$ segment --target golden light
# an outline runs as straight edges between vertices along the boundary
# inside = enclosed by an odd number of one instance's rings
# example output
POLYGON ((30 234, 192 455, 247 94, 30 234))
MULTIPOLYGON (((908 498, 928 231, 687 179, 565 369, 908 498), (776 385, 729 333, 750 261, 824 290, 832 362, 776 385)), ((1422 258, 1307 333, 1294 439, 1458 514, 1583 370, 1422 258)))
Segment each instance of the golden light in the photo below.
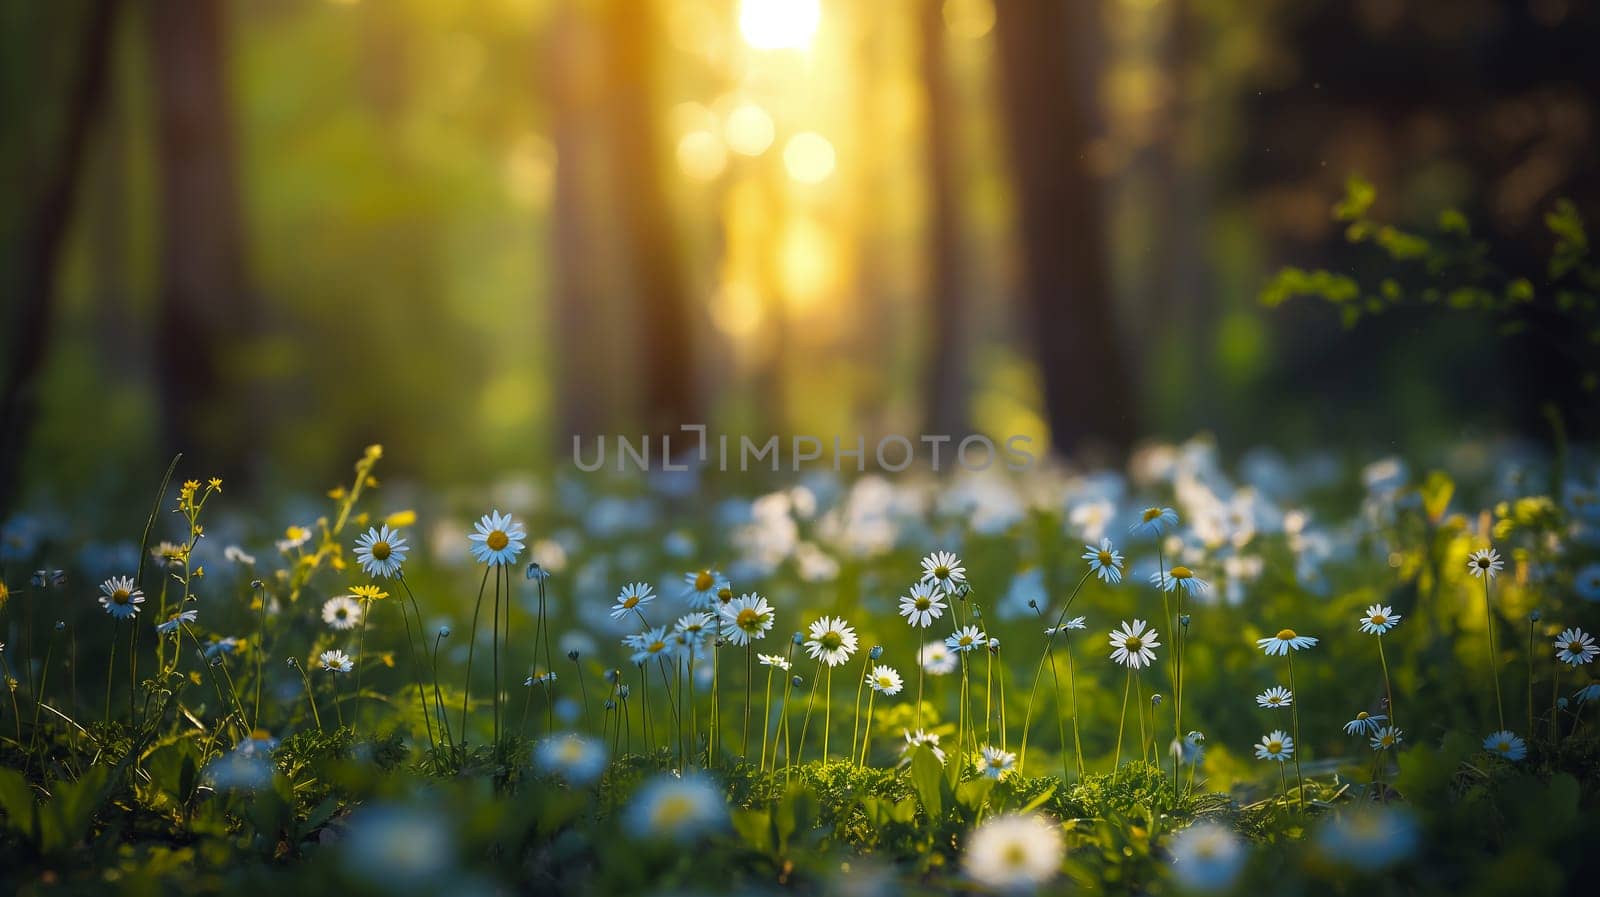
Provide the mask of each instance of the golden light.
POLYGON ((794 311, 805 312, 815 308, 833 286, 836 254, 835 237, 821 224, 810 217, 800 217, 790 221, 783 231, 778 261, 781 279, 794 311))
POLYGON ((695 180, 710 181, 718 177, 727 166, 727 154, 723 141, 714 133, 707 130, 694 130, 684 135, 679 141, 676 155, 680 167, 687 176, 695 180))
POLYGON ((757 291, 746 284, 731 281, 726 283, 712 296, 709 306, 709 313, 714 326, 731 338, 738 339, 746 338, 754 334, 761 324, 763 313, 761 297, 757 291))
POLYGON ((526 134, 517 140, 505 159, 504 175, 508 192, 514 201, 521 205, 532 208, 540 207, 546 204, 551 194, 557 160, 555 149, 551 142, 538 134, 526 134))
POLYGON ((741 34, 750 46, 758 50, 807 49, 820 23, 821 12, 819 0, 742 0, 739 13, 739 26, 741 34))
POLYGON ((724 124, 724 136, 728 145, 734 152, 750 156, 758 156, 770 147, 775 137, 775 125, 770 115, 759 106, 752 103, 745 103, 737 107, 728 114, 724 124))
POLYGON ((969 39, 978 39, 989 33, 995 22, 995 9, 992 0, 946 0, 943 9, 943 16, 949 30, 958 37, 969 39))
POLYGON ((835 166, 835 151, 833 145, 823 136, 814 132, 802 132, 789 139, 783 153, 785 166, 791 178, 801 183, 810 184, 820 183, 831 175, 835 166))

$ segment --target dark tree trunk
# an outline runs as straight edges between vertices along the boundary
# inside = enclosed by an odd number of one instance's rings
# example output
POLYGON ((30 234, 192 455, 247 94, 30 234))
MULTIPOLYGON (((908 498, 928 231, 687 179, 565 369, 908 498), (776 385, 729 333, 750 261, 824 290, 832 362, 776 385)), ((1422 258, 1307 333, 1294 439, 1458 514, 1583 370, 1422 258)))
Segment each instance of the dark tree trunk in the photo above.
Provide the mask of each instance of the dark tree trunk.
POLYGON ((161 279, 156 365, 166 436, 173 451, 204 452, 204 467, 237 476, 248 470, 261 410, 251 398, 252 388, 240 378, 237 353, 254 331, 257 310, 246 283, 245 248, 226 63, 226 27, 222 0, 154 0, 146 6, 155 100, 161 232, 161 279))
POLYGON ((927 185, 930 197, 926 248, 928 253, 931 342, 924 379, 926 385, 925 432, 932 434, 949 434, 958 438, 966 433, 968 387, 964 335, 966 331, 964 292, 967 281, 956 170, 955 94, 948 69, 946 43, 947 30, 942 0, 923 0, 920 11, 921 62, 927 107, 927 185))
POLYGON ((52 332, 51 306, 55 296, 60 251, 77 199, 90 133, 105 102, 118 1, 95 0, 89 4, 79 43, 74 77, 64 101, 65 125, 56 151, 48 157, 43 171, 34 173, 30 184, 16 185, 21 189, 37 184, 15 246, 14 281, 7 286, 5 326, 4 393, 0 397, 0 520, 7 516, 20 491, 20 477, 27 439, 37 413, 38 380, 52 332))
POLYGON ((558 458, 570 454, 573 436, 598 436, 614 400, 611 389, 597 375, 604 369, 601 314, 605 305, 596 230, 592 226, 592 211, 602 207, 594 193, 594 119, 600 104, 585 58, 594 46, 590 24, 579 9, 567 5, 554 23, 546 55, 545 82, 548 86, 556 164, 552 215, 552 323, 555 339, 539 341, 550 346, 555 355, 558 404, 555 439, 558 458))
POLYGON ((661 174, 664 155, 649 88, 654 81, 656 42, 663 30, 656 24, 655 3, 638 0, 612 0, 607 6, 610 72, 609 99, 613 115, 611 124, 614 202, 617 227, 631 275, 630 287, 635 313, 636 350, 640 358, 642 395, 638 418, 647 433, 672 434, 684 423, 701 423, 695 387, 693 333, 688 290, 675 237, 676 227, 661 174))
POLYGON ((1094 102, 1099 77, 1087 58, 1100 44, 1096 3, 1055 0, 1014 0, 996 5, 1002 97, 1020 217, 1025 323, 1032 331, 1045 392, 1046 415, 1056 451, 1069 452, 1096 445, 1120 449, 1131 442, 1135 427, 1129 390, 1115 331, 1099 184, 1090 167, 1089 148, 1096 121, 1094 102))

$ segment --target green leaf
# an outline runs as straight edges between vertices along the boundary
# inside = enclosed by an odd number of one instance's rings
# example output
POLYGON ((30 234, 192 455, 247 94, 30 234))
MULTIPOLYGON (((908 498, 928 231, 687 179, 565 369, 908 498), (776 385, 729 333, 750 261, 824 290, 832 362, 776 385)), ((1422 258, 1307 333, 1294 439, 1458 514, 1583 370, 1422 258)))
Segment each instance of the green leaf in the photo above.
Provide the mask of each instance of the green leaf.
POLYGON ((1333 208, 1333 218, 1342 221, 1355 221, 1365 216, 1375 201, 1376 197, 1376 189, 1372 184, 1359 176, 1352 176, 1346 181, 1346 194, 1333 208))
POLYGON ((960 805, 969 809, 976 810, 985 805, 996 783, 994 779, 986 777, 982 777, 963 782, 958 785, 955 793, 957 801, 960 805))
POLYGON ((937 820, 943 818, 943 784, 941 780, 944 772, 943 767, 928 745, 921 745, 914 752, 911 763, 911 780, 917 795, 930 819, 937 820))

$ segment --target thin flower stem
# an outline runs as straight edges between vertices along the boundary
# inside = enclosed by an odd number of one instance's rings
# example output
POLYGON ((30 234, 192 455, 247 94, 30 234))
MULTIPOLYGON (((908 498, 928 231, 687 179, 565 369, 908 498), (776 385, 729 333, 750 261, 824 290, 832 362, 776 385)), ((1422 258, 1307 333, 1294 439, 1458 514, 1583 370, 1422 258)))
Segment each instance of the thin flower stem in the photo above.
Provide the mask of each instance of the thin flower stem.
POLYGON ((364 655, 364 641, 368 620, 371 610, 371 599, 363 599, 361 625, 358 636, 357 654, 355 660, 355 696, 358 701, 361 693, 362 670, 364 655))
POLYGON ((256 663, 255 691, 251 726, 252 730, 259 728, 260 721, 262 684, 264 680, 264 671, 263 666, 265 651, 264 645, 267 610, 267 593, 263 586, 254 590, 260 609, 257 637, 254 647, 256 663))
POLYGON ((871 732, 871 721, 876 691, 875 689, 868 693, 867 708, 867 727, 861 742, 860 760, 857 764, 858 768, 865 766, 868 757, 871 732))
POLYGON ((461 719, 462 743, 463 748, 468 744, 467 716, 470 699, 472 666, 475 654, 476 636, 484 595, 492 568, 486 566, 476 601, 469 641, 469 649, 463 693, 461 719))
POLYGON ((492 722, 493 755, 498 763, 501 753, 500 714, 500 664, 501 596, 502 569, 497 566, 492 568, 494 572, 494 587, 492 611, 491 642, 491 660, 493 689, 491 702, 492 722))
MULTIPOLYGON (((448 715, 443 700, 441 688, 439 684, 438 664, 439 647, 445 632, 441 629, 436 636, 431 657, 431 667, 434 690, 434 710, 438 718, 440 736, 443 744, 449 745, 453 754, 455 747, 454 737, 448 725, 448 715)), ((422 626, 420 611, 415 608, 415 600, 413 596, 413 604, 418 616, 419 630, 422 626)))
POLYGON ((1528 724, 1527 731, 1531 734, 1535 731, 1534 724, 1534 646, 1536 621, 1530 615, 1528 629, 1527 674, 1527 704, 1528 724))
POLYGON ((1559 742, 1560 736, 1559 707, 1559 683, 1561 668, 1559 661, 1556 665, 1552 685, 1551 726, 1551 742, 1553 747, 1559 742))
MULTIPOLYGON (((1065 641, 1065 654, 1067 663, 1069 684, 1069 696, 1071 704, 1071 715, 1078 776, 1081 781, 1086 771, 1083 755, 1079 725, 1079 713, 1075 687, 1075 665, 1071 649, 1070 636, 1065 641)), ((1059 688, 1057 684, 1058 724, 1058 731, 1060 727, 1059 700, 1059 688)), ((1063 749, 1064 757, 1064 733, 1058 733, 1063 749)))
POLYGON ((1486 627, 1489 649, 1489 664, 1494 686, 1498 719, 1500 731, 1505 729, 1503 707, 1498 669, 1498 654, 1495 631, 1496 625, 1490 589, 1490 574, 1483 574, 1486 614, 1486 627))
POLYGON ((593 731, 592 719, 582 664, 578 658, 574 657, 573 661, 576 672, 576 677, 580 686, 580 691, 584 706, 585 726, 587 730, 593 731))
POLYGON ((823 752, 822 757, 824 764, 828 761, 829 749, 829 740, 831 724, 831 676, 833 667, 831 665, 826 668, 825 683, 824 708, 825 712, 823 752))
MULTIPOLYGON (((550 643, 550 625, 547 618, 545 578, 541 575, 538 579, 539 611, 539 623, 542 630, 545 658, 547 666, 553 671, 554 663, 550 643)), ((547 700, 546 711, 547 734, 553 733, 553 698, 547 700)), ((507 619, 507 640, 509 644, 509 606, 508 604, 507 619)), ((547 684, 549 689, 553 689, 553 681, 547 684)), ((587 698, 585 693, 584 697, 587 715, 587 698)), ((581 669, 580 671, 580 687, 582 687, 581 669)), ((509 592, 509 570, 508 572, 508 594, 509 592)))
POLYGON ((748 638, 745 645, 746 675, 746 696, 742 738, 741 757, 748 758, 749 732, 753 694, 753 680, 752 645, 748 638))
POLYGON ((1395 707, 1392 695, 1391 683, 1384 650, 1382 632, 1377 635, 1378 650, 1383 675, 1388 714, 1390 719, 1391 727, 1397 727, 1395 707))
POLYGON ((1296 770, 1300 807, 1304 812, 1306 800, 1301 763, 1301 757, 1304 752, 1304 745, 1301 740, 1298 725, 1298 720, 1301 695, 1295 683, 1293 660, 1294 652, 1292 647, 1287 653, 1290 680, 1291 684, 1290 689, 1295 699, 1291 705, 1293 736, 1294 742, 1294 759, 1296 770))
MULTIPOLYGON (((417 602, 407 582, 401 574, 396 576, 416 612, 417 622, 417 639, 413 639, 410 621, 404 602, 397 599, 405 628, 413 672, 418 692, 419 705, 431 747, 436 753, 439 745, 435 735, 432 718, 435 711, 429 708, 423 681, 421 663, 417 654, 417 640, 421 640, 425 646, 425 629, 417 602)), ((437 683, 435 679, 435 689, 437 695, 437 683)), ((358 672, 358 693, 359 691, 359 670, 358 672)), ((363 620, 364 626, 366 618, 364 614, 363 620)))
MULTIPOLYGON (((111 717, 111 699, 114 677, 116 654, 119 638, 116 630, 118 624, 114 620, 112 631, 111 648, 107 668, 105 703, 105 721, 109 724, 111 717)), ((21 745, 20 714, 17 721, 18 729, 17 741, 21 745)), ((15 706, 15 691, 12 690, 14 708, 15 706)))
POLYGON ((813 680, 808 699, 805 713, 803 717, 802 731, 799 741, 801 759, 803 763, 805 745, 809 727, 809 723, 818 691, 817 685, 821 678, 822 672, 822 663, 820 658, 817 663, 817 673, 813 680))
POLYGON ((337 673, 330 670, 330 683, 333 694, 333 700, 340 729, 344 728, 344 724, 342 716, 342 707, 338 691, 337 678, 337 673))
POLYGON ((862 693, 871 667, 871 651, 865 652, 863 671, 858 680, 858 688, 853 707, 854 719, 854 724, 851 742, 851 754, 853 759, 855 752, 855 747, 860 741, 860 717, 862 693))
POLYGON ((984 646, 986 663, 985 676, 985 743, 992 744, 993 698, 993 652, 984 646))
POLYGON ((919 732, 922 727, 922 711, 924 688, 924 679, 925 671, 920 648, 916 659, 918 676, 917 685, 917 696, 915 712, 915 727, 919 732))
POLYGON ((1124 694, 1119 719, 1119 726, 1112 774, 1114 778, 1120 768, 1120 757, 1122 749, 1127 705, 1133 678, 1133 669, 1129 667, 1126 674, 1124 694))
POLYGON ((764 700, 763 735, 761 752, 758 769, 765 773, 770 731, 771 709, 771 686, 775 667, 769 665, 766 681, 764 700))
POLYGON ((301 676, 313 714, 314 720, 319 732, 324 731, 321 723, 317 705, 315 700, 313 687, 305 668, 296 661, 294 666, 301 676))

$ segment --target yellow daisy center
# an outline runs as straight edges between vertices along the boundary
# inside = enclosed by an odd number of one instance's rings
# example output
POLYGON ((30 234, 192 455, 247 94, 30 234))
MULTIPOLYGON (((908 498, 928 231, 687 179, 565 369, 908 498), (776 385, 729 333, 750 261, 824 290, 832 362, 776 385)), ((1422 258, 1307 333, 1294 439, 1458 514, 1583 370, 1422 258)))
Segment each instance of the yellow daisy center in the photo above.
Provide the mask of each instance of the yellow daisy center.
POLYGON ((666 643, 660 640, 654 640, 648 644, 648 650, 652 653, 657 653, 665 649, 666 643))
POLYGON ((1146 523, 1153 521, 1161 515, 1161 509, 1156 507, 1150 507, 1143 512, 1142 519, 1146 523))
POLYGON ((688 797, 681 795, 671 795, 662 799, 657 806, 653 820, 658 830, 664 830, 677 824, 690 816, 694 808, 694 802, 688 797))
POLYGON ((948 567, 944 565, 938 565, 932 570, 934 577, 941 579, 947 579, 950 575, 950 571, 948 567))
POLYGON ((1269 753, 1280 753, 1283 748, 1283 743, 1280 741, 1274 740, 1268 742, 1266 746, 1269 753))
POLYGON ((1568 650, 1572 653, 1584 653, 1584 645, 1581 641, 1574 640, 1569 643, 1568 650))
POLYGON ((1097 551, 1098 562, 1103 566, 1111 566, 1113 562, 1111 552, 1104 550, 1097 551))
POLYGON ((928 597, 918 596, 914 602, 915 609, 919 611, 927 611, 931 605, 931 601, 928 597))
POLYGON ((1387 617, 1381 613, 1375 613, 1370 618, 1371 622, 1376 625, 1384 625, 1387 621, 1387 617))
POLYGON ((1124 643, 1124 647, 1129 651, 1137 651, 1143 647, 1142 639, 1137 636, 1126 636, 1124 643))
POLYGON ((388 542, 378 541, 372 544, 370 551, 373 558, 380 561, 388 559, 392 553, 392 549, 388 542))
POLYGON ((638 604, 639 600, 637 596, 629 595, 622 600, 621 605, 626 609, 632 609, 638 604))
POLYGON ((824 648, 830 651, 837 650, 842 646, 843 638, 841 634, 835 631, 828 631, 821 636, 818 640, 819 644, 824 648))
POLYGON ((116 588, 110 596, 112 601, 118 604, 127 604, 131 599, 131 595, 130 591, 124 588, 116 588))
POLYGON ((1026 849, 1020 842, 1012 842, 1005 847, 1002 856, 1003 863, 1010 867, 1020 867, 1026 865, 1028 857, 1026 849))
POLYGON ((725 588, 718 591, 717 597, 720 602, 725 604, 732 600, 733 594, 730 588, 725 588))
POLYGON ((1364 711, 1363 712, 1359 712, 1356 718, 1358 720, 1365 720, 1369 718, 1369 714, 1364 711))
POLYGON ((1171 571, 1171 576, 1176 579, 1189 579, 1194 576, 1193 572, 1185 566, 1175 566, 1171 571))
POLYGON ((495 530, 486 537, 485 543, 491 550, 500 551, 506 548, 509 543, 509 536, 503 531, 499 530, 495 530))
POLYGON ((736 625, 745 630, 753 630, 757 628, 761 620, 761 614, 751 608, 746 608, 740 611, 736 619, 736 625))
POLYGON ((696 576, 694 582, 694 587, 696 591, 706 591, 714 584, 714 580, 709 571, 701 571, 696 576))
POLYGON ((1276 638, 1281 641, 1289 641, 1298 637, 1295 631, 1291 629, 1283 629, 1277 634, 1276 638))

